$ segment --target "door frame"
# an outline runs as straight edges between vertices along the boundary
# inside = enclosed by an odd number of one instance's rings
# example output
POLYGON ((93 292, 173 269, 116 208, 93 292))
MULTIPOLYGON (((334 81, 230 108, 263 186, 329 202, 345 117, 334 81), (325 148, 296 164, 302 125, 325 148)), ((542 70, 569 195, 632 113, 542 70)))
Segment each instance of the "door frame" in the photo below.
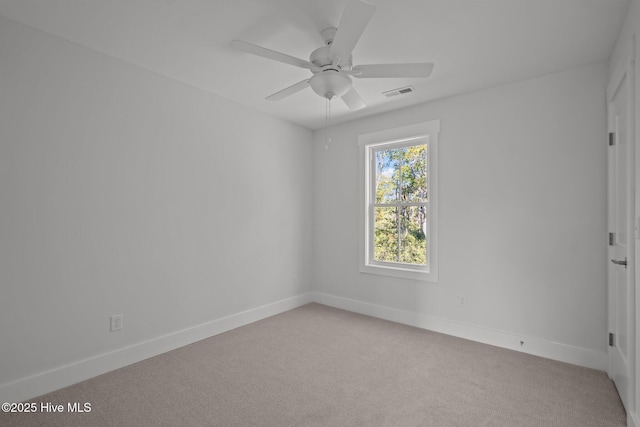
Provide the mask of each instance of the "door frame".
MULTIPOLYGON (((629 145, 628 184, 627 194, 628 202, 628 223, 629 261, 628 280, 630 292, 631 307, 628 322, 629 329, 628 334, 630 353, 628 372, 630 382, 628 391, 629 395, 627 411, 628 417, 628 425, 634 425, 638 410, 637 398, 640 394, 640 386, 637 376, 640 371, 640 338, 638 338, 640 331, 638 312, 640 305, 640 292, 637 292, 638 282, 635 271, 640 271, 640 251, 636 251, 636 243, 640 237, 640 192, 640 150, 640 146, 637 139, 636 128, 639 123, 636 113, 636 92, 637 78, 635 62, 636 56, 636 41, 634 33, 629 39, 627 54, 625 58, 614 65, 614 71, 607 87, 607 126, 609 133, 615 129, 611 112, 611 103, 623 79, 627 77, 627 100, 628 118, 627 129, 629 145)), ((608 331, 615 330, 613 318, 608 300, 607 305, 608 317, 608 331)), ((612 362, 611 347, 609 347, 607 373, 612 378, 612 362)), ((610 267, 607 267, 607 295, 611 295, 610 267)), ((611 252, 607 248, 607 255, 611 252)), ((607 265, 609 261, 607 256, 607 265)))

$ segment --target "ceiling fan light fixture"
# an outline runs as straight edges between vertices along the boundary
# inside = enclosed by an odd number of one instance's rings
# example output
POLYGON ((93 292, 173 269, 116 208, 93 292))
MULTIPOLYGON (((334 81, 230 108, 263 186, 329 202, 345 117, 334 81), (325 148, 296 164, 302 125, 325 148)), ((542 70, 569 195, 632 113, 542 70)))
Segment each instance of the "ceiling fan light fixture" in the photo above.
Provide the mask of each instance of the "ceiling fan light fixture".
POLYGON ((340 97, 347 93, 351 87, 352 83, 350 77, 337 71, 329 70, 313 75, 309 81, 309 84, 315 93, 325 98, 330 99, 334 97, 340 97))

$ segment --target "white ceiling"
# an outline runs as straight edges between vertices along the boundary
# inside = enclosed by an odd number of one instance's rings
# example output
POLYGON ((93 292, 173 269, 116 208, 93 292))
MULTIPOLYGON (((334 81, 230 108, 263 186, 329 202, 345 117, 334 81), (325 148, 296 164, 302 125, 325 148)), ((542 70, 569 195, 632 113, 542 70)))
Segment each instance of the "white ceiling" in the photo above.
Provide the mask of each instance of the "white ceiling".
MULTIPOLYGON (((228 46, 232 39, 240 39, 304 59, 316 48, 322 46, 321 29, 338 25, 346 0, 0 0, 1 15, 196 87, 312 129, 325 126, 325 100, 308 89, 277 102, 265 101, 264 97, 310 76, 310 71, 233 50, 228 46)), ((378 8, 353 53, 353 64, 419 62, 435 62, 434 72, 429 79, 354 79, 354 86, 368 105, 364 110, 350 112, 340 99, 332 101, 333 124, 465 92, 608 59, 628 7, 629 0, 370 0, 378 8), (381 92, 413 84, 417 92, 387 99, 381 92)))

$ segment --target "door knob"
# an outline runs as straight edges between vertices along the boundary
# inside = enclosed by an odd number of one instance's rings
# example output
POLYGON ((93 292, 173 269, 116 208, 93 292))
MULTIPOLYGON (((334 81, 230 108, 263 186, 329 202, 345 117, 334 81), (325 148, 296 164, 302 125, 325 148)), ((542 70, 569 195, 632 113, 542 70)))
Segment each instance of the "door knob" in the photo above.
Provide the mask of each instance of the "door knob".
POLYGON ((625 257, 624 261, 616 260, 611 260, 612 263, 618 265, 623 265, 626 269, 627 267, 627 257, 625 257))

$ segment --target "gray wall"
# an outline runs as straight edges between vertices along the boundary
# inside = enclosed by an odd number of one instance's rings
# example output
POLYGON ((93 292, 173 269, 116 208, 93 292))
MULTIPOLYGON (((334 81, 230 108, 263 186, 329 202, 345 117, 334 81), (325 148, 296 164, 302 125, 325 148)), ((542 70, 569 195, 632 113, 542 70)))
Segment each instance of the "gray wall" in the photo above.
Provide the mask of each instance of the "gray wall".
POLYGON ((331 131, 332 141, 326 150, 324 131, 316 132, 314 154, 314 291, 349 300, 341 305, 360 308, 369 313, 383 313, 384 307, 428 317, 434 323, 446 323, 454 333, 481 340, 487 332, 512 336, 519 349, 519 337, 532 338, 543 348, 538 353, 552 357, 556 351, 572 353, 563 358, 581 364, 574 354, 588 354, 602 370, 606 367, 606 148, 606 63, 596 64, 466 94, 336 126, 331 131), (439 284, 434 284, 360 273, 358 269, 358 184, 359 180, 357 138, 359 134, 435 119, 442 120, 439 141, 439 284), (467 307, 458 307, 458 297, 465 295, 467 307))
POLYGON ((271 117, 0 17, 0 385, 224 317, 310 291, 312 132, 271 117), (123 313, 124 331, 109 333, 109 315, 123 313))

